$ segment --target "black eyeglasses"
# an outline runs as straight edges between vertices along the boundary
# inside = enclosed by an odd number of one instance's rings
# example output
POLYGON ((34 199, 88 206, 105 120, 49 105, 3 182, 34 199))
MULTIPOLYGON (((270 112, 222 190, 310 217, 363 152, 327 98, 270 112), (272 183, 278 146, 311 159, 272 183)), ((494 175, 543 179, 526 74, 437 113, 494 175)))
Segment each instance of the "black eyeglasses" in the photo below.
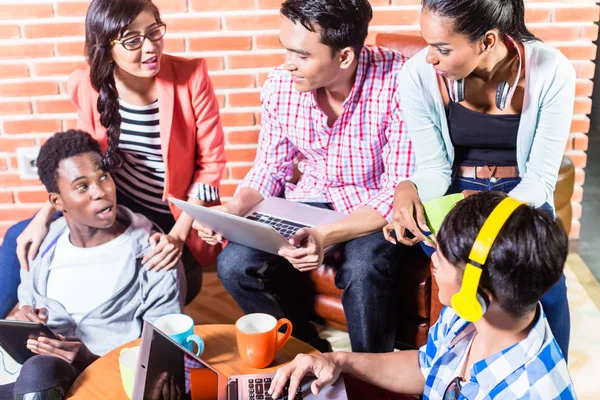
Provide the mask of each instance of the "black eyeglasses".
POLYGON ((146 38, 153 42, 156 42, 163 38, 166 33, 166 24, 160 24, 145 35, 139 35, 128 37, 124 39, 111 41, 114 44, 120 44, 127 50, 132 51, 140 49, 143 45, 146 38))
POLYGON ((462 379, 459 377, 455 377, 449 384, 444 391, 443 400, 456 400, 459 398, 462 388, 462 383, 461 385, 462 379))

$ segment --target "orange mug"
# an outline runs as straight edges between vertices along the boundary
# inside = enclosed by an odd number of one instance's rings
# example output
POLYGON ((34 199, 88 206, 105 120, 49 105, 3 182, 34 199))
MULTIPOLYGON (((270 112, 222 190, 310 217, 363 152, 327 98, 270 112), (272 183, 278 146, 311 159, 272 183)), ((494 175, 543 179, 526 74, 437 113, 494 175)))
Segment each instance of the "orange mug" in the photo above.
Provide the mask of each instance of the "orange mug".
POLYGON ((292 323, 287 319, 283 318, 279 320, 270 315, 261 313, 254 313, 242 317, 237 320, 235 325, 238 350, 241 358, 245 363, 254 368, 262 368, 266 367, 272 363, 276 354, 285 344, 291 335, 292 329, 292 323), (282 338, 278 340, 278 331, 283 325, 287 325, 287 329, 282 338))

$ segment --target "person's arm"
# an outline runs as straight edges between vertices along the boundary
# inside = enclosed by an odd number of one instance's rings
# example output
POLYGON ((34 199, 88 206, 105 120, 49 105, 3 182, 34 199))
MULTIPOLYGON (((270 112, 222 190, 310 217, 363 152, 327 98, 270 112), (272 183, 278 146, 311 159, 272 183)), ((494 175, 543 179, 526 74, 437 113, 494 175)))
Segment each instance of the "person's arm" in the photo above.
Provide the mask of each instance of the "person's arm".
POLYGON ((419 355, 417 349, 399 352, 376 354, 340 352, 312 355, 298 355, 294 361, 278 370, 273 380, 269 393, 275 398, 280 396, 285 385, 290 380, 288 393, 294 393, 299 386, 301 380, 306 374, 311 373, 317 378, 311 385, 312 394, 318 394, 324 386, 332 385, 338 378, 341 373, 349 374, 369 384, 397 393, 420 395, 424 393, 425 380, 419 366, 419 355))
POLYGON ((527 158, 527 169, 522 176, 522 180, 508 195, 529 203, 535 207, 539 207, 552 199, 561 163, 569 135, 573 115, 576 78, 576 74, 572 65, 564 58, 551 78, 548 90, 540 101, 540 107, 536 114, 538 115, 537 123, 530 152, 527 158))
POLYGON ((28 225, 18 237, 16 241, 17 246, 16 253, 22 270, 28 271, 30 262, 37 256, 40 247, 48 231, 48 226, 56 210, 54 208, 49 202, 46 202, 33 218, 28 225))

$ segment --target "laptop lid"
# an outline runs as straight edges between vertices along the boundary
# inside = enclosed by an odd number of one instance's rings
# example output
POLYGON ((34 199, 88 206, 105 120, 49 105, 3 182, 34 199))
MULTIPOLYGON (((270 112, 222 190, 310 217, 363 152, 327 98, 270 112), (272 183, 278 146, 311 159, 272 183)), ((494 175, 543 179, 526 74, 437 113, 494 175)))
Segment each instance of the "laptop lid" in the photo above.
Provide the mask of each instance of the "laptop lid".
POLYGON ((215 370, 199 358, 148 322, 144 323, 132 397, 133 400, 150 400, 171 399, 192 400, 211 400, 226 399, 227 378, 215 370))

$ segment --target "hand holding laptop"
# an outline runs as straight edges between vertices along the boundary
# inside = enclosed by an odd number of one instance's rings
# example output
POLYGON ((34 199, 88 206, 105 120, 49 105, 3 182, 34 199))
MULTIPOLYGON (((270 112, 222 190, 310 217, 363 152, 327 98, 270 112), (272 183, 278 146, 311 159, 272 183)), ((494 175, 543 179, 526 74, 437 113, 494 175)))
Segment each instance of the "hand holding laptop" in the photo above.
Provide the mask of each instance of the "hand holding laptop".
POLYGON ((45 308, 40 308, 38 309, 29 305, 24 305, 15 313, 14 318, 17 320, 33 322, 37 322, 45 325, 48 320, 48 310, 45 308))
MULTIPOLYGON (((201 224, 197 221, 194 221, 192 227, 198 231, 198 236, 204 241, 208 244, 213 246, 218 244, 222 244, 225 239, 219 234, 201 224)), ((209 207, 213 210, 232 214, 226 205, 218 205, 217 206, 209 207)))
POLYGON ((279 251, 279 255, 285 258, 297 269, 302 272, 313 270, 321 266, 324 256, 323 238, 318 229, 319 228, 301 228, 288 240, 295 248, 283 248, 279 251))
POLYGON ((338 379, 342 371, 340 366, 333 361, 334 353, 312 355, 300 354, 290 363, 278 370, 274 377, 270 388, 267 392, 274 398, 278 398, 282 393, 289 380, 289 386, 288 393, 295 393, 300 384, 303 377, 308 374, 314 375, 317 379, 312 382, 311 387, 312 393, 316 395, 326 386, 333 385, 338 379))

